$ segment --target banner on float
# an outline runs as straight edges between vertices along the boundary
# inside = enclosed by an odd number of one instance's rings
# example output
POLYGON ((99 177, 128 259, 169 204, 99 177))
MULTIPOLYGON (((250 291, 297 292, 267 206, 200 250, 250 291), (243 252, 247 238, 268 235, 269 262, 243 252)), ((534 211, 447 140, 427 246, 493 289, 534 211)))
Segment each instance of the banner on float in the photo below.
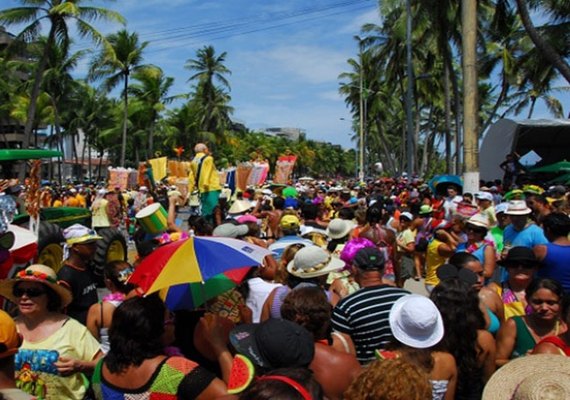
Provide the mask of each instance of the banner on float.
POLYGON ((269 170, 269 164, 266 162, 253 162, 253 167, 250 173, 248 178, 247 185, 257 187, 263 185, 266 181, 269 170))
POLYGON ((249 177, 253 169, 253 163, 249 162, 244 162, 237 165, 236 172, 236 186, 237 190, 244 192, 247 188, 249 177))
POLYGON ((108 186, 112 191, 116 188, 120 188, 122 190, 127 190, 128 186, 130 170, 121 167, 117 168, 109 167, 108 170, 108 186))
POLYGON ((297 157, 293 155, 288 155, 286 156, 280 156, 276 163, 276 167, 273 182, 279 184, 287 184, 293 172, 293 171, 297 157))

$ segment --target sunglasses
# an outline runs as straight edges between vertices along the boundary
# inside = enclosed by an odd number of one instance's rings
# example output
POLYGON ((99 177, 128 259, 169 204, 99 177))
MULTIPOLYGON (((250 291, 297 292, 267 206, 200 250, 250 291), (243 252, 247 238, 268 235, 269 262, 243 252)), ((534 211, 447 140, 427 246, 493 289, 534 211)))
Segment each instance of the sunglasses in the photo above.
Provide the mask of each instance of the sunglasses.
POLYGON ((513 263, 511 264, 507 264, 506 267, 509 268, 516 269, 520 268, 525 269, 532 269, 536 266, 534 264, 520 263, 513 263))
POLYGON ((46 292, 46 291, 42 289, 36 288, 26 288, 14 287, 12 291, 13 296, 19 298, 17 297, 22 297, 26 293, 27 297, 32 298, 39 297, 47 293, 46 292))
POLYGON ((466 228, 466 231, 470 232, 469 231, 480 234, 485 234, 486 232, 486 230, 478 227, 468 226, 466 228))

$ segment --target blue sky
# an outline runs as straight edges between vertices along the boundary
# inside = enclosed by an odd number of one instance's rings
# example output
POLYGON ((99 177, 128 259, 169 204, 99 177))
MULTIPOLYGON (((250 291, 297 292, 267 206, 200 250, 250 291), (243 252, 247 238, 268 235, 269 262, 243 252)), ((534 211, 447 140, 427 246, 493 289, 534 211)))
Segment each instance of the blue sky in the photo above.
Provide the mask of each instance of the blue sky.
MULTIPOLYGON (((127 30, 138 32, 141 40, 150 41, 145 53, 145 62, 159 65, 167 75, 176 78, 172 94, 190 92, 190 85, 187 80, 191 72, 183 68, 187 59, 194 58, 197 50, 205 45, 213 45, 217 53, 227 52, 226 66, 233 72, 230 77, 232 104, 235 110, 233 117, 252 129, 274 126, 293 127, 306 130, 307 138, 340 144, 344 147, 354 146, 350 139, 351 133, 350 114, 338 92, 338 74, 349 70, 346 60, 356 54, 357 46, 353 37, 359 33, 361 25, 368 22, 379 23, 376 0, 339 0, 287 1, 233 0, 219 1, 175 0, 166 1, 152 0, 122 0, 115 2, 94 3, 120 12, 128 21, 127 30)), ((97 22, 96 27, 107 34, 116 31, 120 26, 97 22)))
MULTIPOLYGON (((213 45, 217 53, 227 52, 226 65, 232 72, 230 78, 233 113, 233 118, 252 129, 280 126, 305 129, 308 138, 342 145, 347 148, 355 145, 350 139, 353 134, 350 114, 338 92, 338 74, 349 70, 347 59, 356 56, 357 48, 355 38, 364 22, 380 24, 376 0, 290 0, 286 1, 264 0, 129 0, 107 1, 96 0, 85 4, 105 7, 120 12, 127 20, 127 29, 138 33, 141 41, 150 42, 144 54, 146 63, 158 65, 167 75, 176 78, 171 94, 187 93, 192 89, 186 79, 192 74, 183 67, 187 60, 195 57, 197 50, 205 45, 213 45)), ((122 26, 98 21, 93 25, 105 34, 116 32, 122 26)), ((550 118, 543 103, 539 100, 533 118, 550 118)), ((21 4, 16 0, 0 0, 0 8, 10 8, 21 4)), ((83 78, 87 70, 88 58, 78 67, 77 76, 83 78)), ((570 95, 557 95, 568 109, 570 95)), ((85 48, 91 45, 79 42, 75 48, 85 48)), ((18 27, 9 27, 10 32, 18 32, 18 27)), ((528 112, 524 111, 517 119, 524 118, 528 112)), ((568 86, 564 81, 559 80, 560 86, 568 86)))

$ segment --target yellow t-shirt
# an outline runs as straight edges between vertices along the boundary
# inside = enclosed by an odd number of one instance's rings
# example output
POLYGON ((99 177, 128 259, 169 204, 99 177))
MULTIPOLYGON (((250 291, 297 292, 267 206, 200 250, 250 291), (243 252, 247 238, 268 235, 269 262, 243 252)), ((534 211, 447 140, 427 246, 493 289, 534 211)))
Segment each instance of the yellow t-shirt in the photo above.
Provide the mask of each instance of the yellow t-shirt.
POLYGON ((426 273, 425 284, 434 286, 438 285, 440 281, 436 275, 437 269, 447 261, 447 258, 440 255, 438 249, 440 245, 445 243, 436 239, 434 239, 427 245, 426 258, 426 273))
POLYGON ((83 399, 86 392, 86 377, 80 373, 76 373, 69 376, 60 376, 54 364, 60 357, 76 359, 90 362, 100 350, 100 344, 83 325, 70 317, 60 329, 44 340, 34 342, 24 341, 15 357, 15 377, 18 388, 41 399, 83 399))

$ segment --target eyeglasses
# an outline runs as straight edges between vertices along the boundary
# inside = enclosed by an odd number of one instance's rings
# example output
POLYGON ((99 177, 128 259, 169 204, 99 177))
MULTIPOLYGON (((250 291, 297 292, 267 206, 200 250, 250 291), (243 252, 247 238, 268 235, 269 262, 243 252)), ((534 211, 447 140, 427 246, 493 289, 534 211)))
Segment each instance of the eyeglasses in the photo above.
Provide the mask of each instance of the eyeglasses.
POLYGON ((12 291, 13 296, 19 298, 17 297, 22 297, 26 293, 27 297, 32 298, 38 297, 44 294, 46 294, 46 291, 42 289, 38 288, 26 288, 14 287, 12 291))

